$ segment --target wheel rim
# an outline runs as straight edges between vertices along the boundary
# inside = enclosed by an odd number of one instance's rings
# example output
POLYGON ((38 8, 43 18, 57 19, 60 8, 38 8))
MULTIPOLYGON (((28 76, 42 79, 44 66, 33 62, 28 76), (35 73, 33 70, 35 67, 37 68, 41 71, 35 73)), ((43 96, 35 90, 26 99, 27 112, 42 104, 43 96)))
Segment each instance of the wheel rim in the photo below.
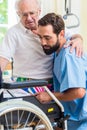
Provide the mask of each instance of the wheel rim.
POLYGON ((47 119, 46 118, 44 119, 45 116, 42 113, 41 115, 41 111, 38 109, 37 108, 37 107, 33 108, 32 104, 30 103, 29 106, 28 106, 23 107, 24 105, 24 104, 22 105, 21 103, 17 103, 19 104, 16 104, 16 108, 15 105, 14 105, 8 104, 11 105, 9 108, 4 109, 3 112, 0 112, 0 122, 3 126, 4 124, 4 130, 44 130, 42 129, 47 130, 52 130, 51 126, 49 126, 49 123, 47 119), (35 108, 37 109, 35 111, 35 108), (28 107, 30 106, 31 105, 31 107, 28 107), (36 111, 37 111, 38 112, 34 112, 36 111))

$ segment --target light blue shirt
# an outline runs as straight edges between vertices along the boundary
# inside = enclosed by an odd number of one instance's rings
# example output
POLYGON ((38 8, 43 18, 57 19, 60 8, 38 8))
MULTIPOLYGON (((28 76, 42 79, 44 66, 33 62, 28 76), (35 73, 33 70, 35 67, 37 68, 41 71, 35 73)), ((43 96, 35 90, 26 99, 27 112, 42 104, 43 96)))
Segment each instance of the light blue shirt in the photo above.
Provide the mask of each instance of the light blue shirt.
POLYGON ((80 58, 76 56, 75 51, 72 53, 69 52, 70 48, 70 47, 66 48, 62 48, 58 55, 56 54, 55 53, 54 68, 53 70, 54 74, 54 90, 59 92, 63 92, 71 88, 85 88, 86 90, 86 94, 83 98, 74 100, 72 101, 65 102, 61 102, 63 105, 65 110, 65 114, 70 114, 70 120, 77 121, 85 119, 87 119, 87 86, 86 88, 87 84, 86 82, 87 78, 87 55, 84 55, 84 56, 80 58))

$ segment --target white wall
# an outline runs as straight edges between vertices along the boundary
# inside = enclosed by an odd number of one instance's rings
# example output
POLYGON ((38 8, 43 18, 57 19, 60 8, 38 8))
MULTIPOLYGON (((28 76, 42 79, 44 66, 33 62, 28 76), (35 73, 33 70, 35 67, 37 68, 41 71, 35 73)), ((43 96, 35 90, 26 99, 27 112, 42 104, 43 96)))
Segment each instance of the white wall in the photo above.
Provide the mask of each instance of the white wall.
POLYGON ((81 20, 81 26, 80 24, 81 28, 81 33, 83 37, 84 41, 84 48, 87 52, 87 0, 81 0, 81 7, 80 14, 81 12, 81 17, 80 22, 81 20))
POLYGON ((80 4, 81 3, 80 1, 82 0, 71 0, 71 13, 74 15, 71 15, 71 18, 70 19, 71 21, 68 21, 71 22, 69 24, 73 26, 77 26, 78 27, 72 28, 73 31, 77 33, 80 33, 80 26, 79 26, 79 22, 80 22, 80 9, 81 8, 80 5, 82 5, 80 4), (79 5, 79 6, 78 5, 79 5), (77 25, 78 25, 78 26, 77 25))
POLYGON ((48 0, 50 1, 45 0, 41 0, 42 12, 42 16, 50 12, 55 12, 56 6, 56 0, 48 0))

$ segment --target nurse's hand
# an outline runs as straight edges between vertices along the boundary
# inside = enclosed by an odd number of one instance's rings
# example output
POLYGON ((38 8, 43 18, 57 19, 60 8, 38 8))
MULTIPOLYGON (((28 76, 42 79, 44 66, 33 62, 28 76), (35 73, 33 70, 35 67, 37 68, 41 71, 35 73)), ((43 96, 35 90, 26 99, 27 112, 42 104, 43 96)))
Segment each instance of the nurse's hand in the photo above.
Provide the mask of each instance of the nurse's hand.
POLYGON ((64 46, 65 48, 69 46, 71 46, 70 53, 72 53, 75 48, 76 50, 76 56, 81 57, 83 54, 83 41, 82 37, 72 37, 70 41, 66 44, 64 46))
POLYGON ((35 95, 38 100, 42 103, 47 103, 51 101, 52 99, 47 92, 38 92, 40 93, 36 93, 35 95))

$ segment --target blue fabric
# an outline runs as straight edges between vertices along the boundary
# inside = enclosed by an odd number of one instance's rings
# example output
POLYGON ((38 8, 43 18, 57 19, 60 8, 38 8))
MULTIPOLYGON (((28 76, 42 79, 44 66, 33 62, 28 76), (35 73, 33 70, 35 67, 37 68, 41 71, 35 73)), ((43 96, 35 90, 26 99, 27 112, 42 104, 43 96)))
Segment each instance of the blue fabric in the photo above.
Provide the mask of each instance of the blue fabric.
POLYGON ((68 130, 87 130, 87 118, 86 120, 78 121, 68 121, 67 125, 68 123, 68 130))
MULTIPOLYGON (((61 102, 63 105, 65 110, 65 114, 70 114, 70 119, 68 120, 77 121, 75 122, 80 121, 87 120, 87 81, 86 83, 87 79, 87 55, 84 55, 84 56, 80 58, 76 57, 75 51, 72 53, 69 52, 70 48, 69 47, 67 48, 62 48, 58 55, 55 53, 54 67, 53 71, 54 73, 54 90, 60 92, 64 92, 64 91, 69 89, 72 88, 76 88, 80 87, 81 88, 85 88, 86 90, 86 94, 83 98, 74 100, 72 101, 65 102, 61 102)), ((72 128, 72 130, 82 130, 84 129, 80 129, 78 125, 80 124, 78 122, 77 125, 78 129, 76 128, 77 129, 72 128)), ((83 122, 82 124, 84 125, 83 122)), ((71 130, 70 128, 69 130, 71 130)), ((82 125, 81 126, 82 128, 82 125)))

